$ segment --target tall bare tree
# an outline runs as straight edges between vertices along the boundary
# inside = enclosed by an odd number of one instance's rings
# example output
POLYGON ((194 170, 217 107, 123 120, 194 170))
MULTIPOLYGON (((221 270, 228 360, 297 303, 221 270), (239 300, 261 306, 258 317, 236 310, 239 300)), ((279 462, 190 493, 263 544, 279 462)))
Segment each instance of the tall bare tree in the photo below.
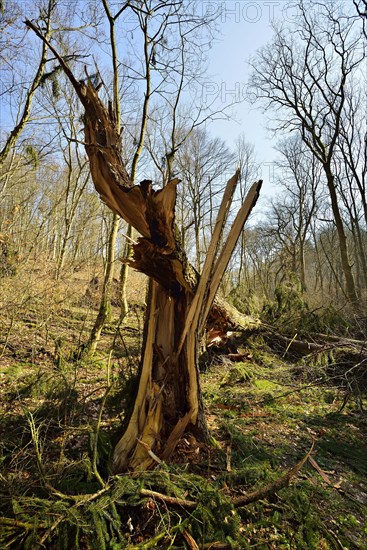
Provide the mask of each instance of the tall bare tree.
POLYGON ((214 227, 213 218, 218 207, 219 199, 223 192, 226 183, 223 179, 228 172, 231 165, 235 163, 234 155, 219 138, 211 138, 203 128, 195 128, 190 134, 180 148, 177 154, 176 168, 182 178, 182 190, 179 194, 179 200, 184 209, 180 213, 181 219, 185 219, 185 223, 181 225, 181 238, 183 242, 187 242, 191 232, 194 245, 193 257, 195 267, 200 274, 207 249, 208 235, 211 235, 214 227))
POLYGON ((367 39, 367 0, 353 0, 353 3, 356 9, 357 15, 361 18, 363 27, 363 32, 366 39, 367 39))
MULTIPOLYGON (((16 117, 16 123, 1 145, 0 154, 0 168, 9 154, 9 153, 16 143, 30 118, 32 105, 36 91, 40 85, 45 71, 47 59, 48 48, 46 43, 42 43, 39 61, 37 69, 24 93, 19 93, 19 89, 24 91, 24 85, 18 82, 16 77, 13 76, 14 66, 14 59, 7 59, 7 56, 20 54, 22 41, 17 36, 15 40, 12 36, 8 36, 8 41, 5 39, 0 51, 0 61, 1 65, 6 65, 6 73, 12 73, 9 79, 5 79, 5 70, 3 73, 4 82, 7 93, 18 91, 19 96, 18 111, 16 117), (12 45, 7 42, 14 42, 12 45)), ((48 0, 47 4, 41 8, 38 16, 38 20, 43 26, 45 30, 45 36, 49 39, 51 35, 51 19, 56 4, 55 0, 48 0)), ((6 30, 15 34, 13 25, 22 14, 15 13, 7 15, 3 9, 2 18, 0 24, 3 35, 6 38, 6 30)), ((17 6, 15 2, 13 5, 7 6, 7 9, 17 10, 17 6)))
MULTIPOLYGON (((110 291, 114 275, 115 263, 115 257, 117 237, 120 221, 116 213, 113 212, 106 245, 106 259, 105 263, 101 298, 99 306, 98 313, 93 325, 87 346, 88 353, 92 355, 95 353, 102 331, 109 316, 109 311, 110 291)), ((125 3, 113 16, 107 0, 103 0, 103 7, 108 21, 110 46, 113 71, 113 110, 116 121, 116 129, 119 134, 121 133, 121 108, 119 86, 118 57, 115 30, 115 23, 128 6, 129 2, 125 3)))
POLYGON ((299 1, 297 5, 299 12, 295 25, 290 29, 276 27, 274 38, 269 45, 260 50, 252 64, 251 86, 258 99, 264 103, 266 108, 273 108, 277 128, 285 132, 297 131, 306 145, 322 165, 326 179, 334 220, 338 235, 341 263, 345 281, 345 291, 349 302, 357 310, 359 305, 353 272, 348 250, 347 236, 338 198, 333 167, 333 162, 341 129, 342 120, 345 115, 346 89, 351 85, 361 64, 365 59, 365 47, 360 28, 353 18, 347 18, 343 12, 344 4, 299 1))
MULTIPOLYGON (((241 133, 236 140, 235 156, 241 173, 241 178, 239 188, 239 198, 242 203, 247 192, 250 182, 256 179, 259 169, 255 156, 253 145, 247 139, 244 133, 241 133)), ((245 229, 241 235, 238 247, 238 253, 234 254, 237 260, 234 270, 236 275, 232 274, 232 283, 234 287, 231 294, 241 294, 245 292, 250 292, 251 284, 249 280, 249 265, 248 258, 247 243, 249 232, 245 229)))
MULTIPOLYGON (((148 150, 151 158, 160 173, 162 184, 165 185, 173 176, 175 159, 177 152, 195 127, 203 123, 208 115, 202 113, 204 107, 195 105, 197 96, 183 114, 182 103, 187 97, 189 88, 192 95, 197 88, 198 80, 203 77, 204 56, 207 49, 211 25, 216 16, 203 17, 195 2, 179 0, 169 3, 144 0, 143 5, 130 6, 137 19, 134 32, 140 31, 142 46, 142 53, 137 68, 134 64, 127 72, 124 78, 133 78, 136 83, 143 83, 144 94, 141 103, 137 108, 138 118, 134 126, 136 133, 136 149, 129 172, 133 182, 136 178, 144 150, 148 150), (159 146, 153 136, 160 135, 159 146)), ((126 288, 128 263, 131 251, 132 230, 129 226, 120 277, 121 285, 121 316, 127 312, 126 288)))
POLYGON ((289 255, 292 259, 291 270, 298 275, 303 289, 307 289, 306 278, 305 249, 307 240, 310 234, 312 219, 316 216, 321 176, 321 165, 304 144, 298 136, 281 141, 277 148, 283 157, 277 163, 277 170, 279 174, 278 186, 284 191, 272 204, 275 224, 273 228, 282 242, 284 247, 288 248, 289 255))

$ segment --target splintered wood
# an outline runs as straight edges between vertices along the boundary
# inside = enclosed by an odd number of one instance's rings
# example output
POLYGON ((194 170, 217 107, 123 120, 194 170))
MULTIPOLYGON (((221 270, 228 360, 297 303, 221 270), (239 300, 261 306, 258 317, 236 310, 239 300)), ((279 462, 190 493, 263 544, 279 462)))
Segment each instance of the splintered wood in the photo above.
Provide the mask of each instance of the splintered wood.
POLYGON ((225 306, 214 303, 215 296, 242 229, 259 196, 261 180, 253 184, 230 229, 224 244, 220 247, 226 222, 240 174, 238 170, 226 186, 201 277, 191 266, 181 245, 175 222, 175 209, 178 179, 173 179, 162 189, 154 190, 150 179, 133 186, 122 159, 121 137, 112 104, 105 106, 88 76, 86 83, 77 80, 65 62, 31 22, 27 21, 27 25, 48 45, 68 77, 85 109, 84 117, 85 147, 95 188, 107 206, 135 228, 140 235, 133 245, 133 257, 128 261, 133 268, 151 277, 151 294, 147 311, 144 346, 137 390, 125 431, 115 450, 115 472, 146 469, 163 459, 168 460, 185 432, 190 432, 199 440, 205 440, 207 433, 198 375, 198 360, 199 346, 209 320, 210 327, 228 324, 231 316, 225 306))

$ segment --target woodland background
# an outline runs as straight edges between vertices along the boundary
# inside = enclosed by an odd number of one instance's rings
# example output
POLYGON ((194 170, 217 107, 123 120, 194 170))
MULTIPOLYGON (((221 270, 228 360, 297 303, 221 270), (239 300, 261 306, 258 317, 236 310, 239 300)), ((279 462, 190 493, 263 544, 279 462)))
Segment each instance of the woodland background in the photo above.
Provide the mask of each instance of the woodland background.
MULTIPOLYGON (((273 195, 263 199, 240 238, 220 289, 221 296, 254 322, 246 333, 235 333, 232 340, 208 348, 203 365, 203 390, 218 455, 207 461, 205 495, 200 494, 201 479, 182 475, 178 492, 169 485, 178 472, 170 470, 164 483, 148 473, 143 486, 176 495, 202 495, 202 512, 192 516, 170 510, 150 496, 137 503, 135 480, 116 481, 105 508, 98 495, 108 474, 107 461, 139 361, 147 281, 144 276, 125 268, 134 232, 103 205, 93 187, 83 143, 83 111, 57 60, 24 24, 25 17, 38 26, 81 80, 93 81, 105 102, 119 98, 124 160, 133 181, 152 179, 158 188, 174 176, 180 179, 175 217, 184 249, 198 273, 202 269, 224 187, 238 165, 242 169, 237 204, 259 172, 250 130, 245 128, 232 149, 210 131, 211 120, 229 117, 236 106, 207 104, 204 95, 206 53, 219 32, 219 12, 204 15, 195 1, 51 1, 2 3, 0 17, 1 116, 0 153, 0 366, 2 403, 1 479, 5 487, 0 523, 4 547, 47 547, 166 548, 206 548, 246 548, 363 548, 366 541, 367 468, 365 439, 367 260, 367 201, 366 2, 298 2, 299 16, 292 26, 275 23, 272 41, 253 56, 247 98, 268 115, 277 154, 273 195), (312 438, 319 438, 320 472, 311 466, 298 485, 233 515, 230 502, 239 487, 254 488, 271 482, 305 453, 312 438), (97 495, 79 505, 62 499, 65 494, 97 495), (232 518, 219 529, 214 515, 232 518), (125 490, 124 513, 115 514, 125 490), (330 503, 330 510, 322 515, 318 503, 330 503), (240 355, 241 362, 231 363, 229 353, 240 355), (93 525, 99 525, 97 541, 93 525)), ((183 448, 181 455, 194 465, 196 458, 183 448)), ((204 476, 198 461, 193 475, 204 476)))

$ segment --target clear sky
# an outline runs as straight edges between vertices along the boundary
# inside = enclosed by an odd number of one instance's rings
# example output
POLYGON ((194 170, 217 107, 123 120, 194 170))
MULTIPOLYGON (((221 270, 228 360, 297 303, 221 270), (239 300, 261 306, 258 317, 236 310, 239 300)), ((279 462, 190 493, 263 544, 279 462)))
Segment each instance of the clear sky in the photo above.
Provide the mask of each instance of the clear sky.
POLYGON ((240 133, 244 133, 248 142, 254 143, 256 156, 260 166, 259 177, 264 178, 264 187, 263 192, 270 194, 274 193, 273 182, 274 175, 273 164, 276 154, 273 147, 277 141, 266 131, 266 119, 259 109, 252 106, 246 101, 246 85, 249 73, 248 59, 253 56, 257 49, 266 44, 272 37, 271 21, 275 20, 287 22, 291 22, 296 15, 295 6, 287 0, 210 0, 202 2, 202 9, 212 14, 214 10, 220 10, 219 23, 221 34, 215 42, 209 56, 209 71, 210 77, 204 87, 204 93, 210 101, 216 97, 218 106, 226 104, 234 100, 243 99, 234 109, 235 120, 227 121, 214 121, 210 126, 210 130, 213 134, 222 138, 229 146, 233 146, 236 139, 240 133))

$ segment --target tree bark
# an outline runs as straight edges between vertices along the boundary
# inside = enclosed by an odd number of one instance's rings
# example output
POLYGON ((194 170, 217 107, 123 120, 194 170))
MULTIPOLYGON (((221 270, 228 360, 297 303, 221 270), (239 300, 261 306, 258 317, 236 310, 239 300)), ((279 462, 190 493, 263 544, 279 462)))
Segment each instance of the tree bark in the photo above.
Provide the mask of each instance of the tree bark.
POLYGON ((53 9, 53 3, 49 1, 47 8, 45 11, 46 19, 45 23, 46 25, 46 35, 45 33, 46 40, 44 40, 39 64, 37 70, 30 87, 26 94, 26 98, 21 116, 19 120, 8 136, 4 145, 0 152, 0 168, 2 167, 11 149, 16 143, 21 133, 29 120, 33 101, 36 92, 41 82, 43 74, 44 75, 47 58, 48 46, 48 38, 50 37, 51 21, 51 17, 53 9))
POLYGON ((114 214, 109 232, 107 244, 107 249, 105 270, 103 282, 102 293, 97 316, 93 325, 87 346, 87 351, 90 356, 93 356, 96 351, 98 343, 99 343, 102 331, 109 317, 110 305, 110 293, 114 275, 114 267, 116 243, 119 225, 119 217, 115 214, 114 214))
POLYGON ((193 294, 187 290, 172 297, 160 283, 153 282, 146 337, 138 390, 133 409, 125 433, 115 448, 114 468, 116 472, 124 471, 127 467, 137 470, 147 469, 157 461, 156 455, 162 460, 169 458, 177 443, 189 424, 194 435, 201 440, 205 439, 207 434, 206 425, 200 397, 197 366, 198 350, 198 341, 188 339, 179 355, 176 354, 193 294))
POLYGON ((356 311, 359 307, 359 302, 357 293, 351 264, 349 259, 347 239, 345 233, 343 221, 340 212, 334 181, 334 177, 328 164, 324 164, 325 173, 327 180, 327 184, 330 196, 332 209, 338 236, 341 261, 342 268, 345 279, 345 289, 348 300, 356 311))

